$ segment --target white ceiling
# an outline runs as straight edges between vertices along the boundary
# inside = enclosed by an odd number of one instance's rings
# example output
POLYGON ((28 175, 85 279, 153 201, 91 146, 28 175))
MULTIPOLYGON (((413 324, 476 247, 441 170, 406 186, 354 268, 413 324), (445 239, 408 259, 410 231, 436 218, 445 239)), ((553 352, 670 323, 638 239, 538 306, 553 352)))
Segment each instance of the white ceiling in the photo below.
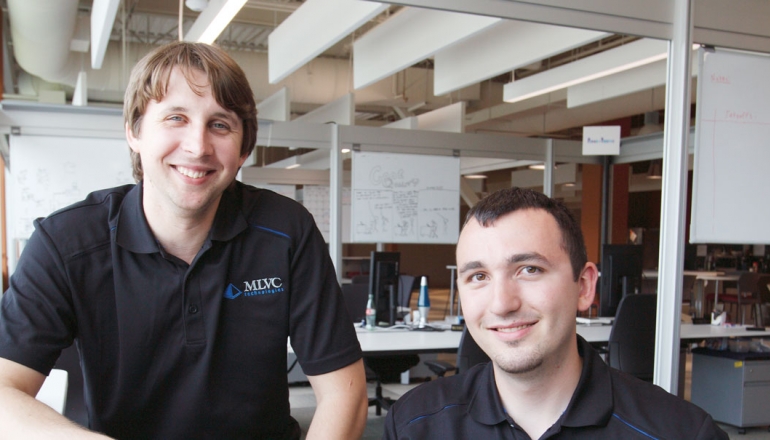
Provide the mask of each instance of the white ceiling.
MULTIPOLYGON (((286 87, 290 90, 292 118, 353 93, 357 125, 382 125, 465 100, 465 131, 520 136, 579 137, 581 127, 644 114, 664 108, 665 92, 661 81, 651 81, 624 95, 568 109, 566 88, 514 103, 503 103, 504 86, 513 79, 524 81, 578 60, 591 58, 644 37, 669 38, 671 31, 671 2, 667 0, 548 0, 532 1, 490 0, 405 0, 384 2, 389 7, 330 46, 324 52, 275 85, 268 82, 268 36, 304 2, 293 0, 249 0, 216 42, 230 52, 247 73, 258 102, 286 87), (468 71, 455 88, 446 85, 448 72, 458 77, 460 68, 468 71), (438 88, 453 91, 434 97, 434 76, 438 88), (361 80, 367 68, 370 80, 361 80), (370 84, 355 90, 354 84, 370 84), (455 17, 449 26, 447 17, 455 17), (584 29, 600 31, 588 34, 584 29)), ((102 70, 88 72, 88 97, 90 104, 120 104, 127 73, 135 61, 151 47, 178 39, 179 0, 124 0, 119 8, 102 70)), ((770 4, 756 0, 693 0, 694 41, 711 44, 770 52, 770 29, 766 25, 770 4)), ((71 96, 75 83, 75 74, 45 81, 27 73, 16 64, 23 46, 14 42, 5 25, 9 53, 17 56, 6 60, 5 97, 35 99, 40 90, 60 88, 71 96)), ((77 6, 81 19, 89 14, 94 0, 80 0, 77 6)), ((183 29, 189 29, 199 13, 184 8, 183 29)), ((6 19, 13 26, 16 18, 7 5, 17 0, 5 0, 6 19)), ((81 67, 83 55, 69 54, 81 67)), ((40 4, 65 0, 38 0, 40 4)))

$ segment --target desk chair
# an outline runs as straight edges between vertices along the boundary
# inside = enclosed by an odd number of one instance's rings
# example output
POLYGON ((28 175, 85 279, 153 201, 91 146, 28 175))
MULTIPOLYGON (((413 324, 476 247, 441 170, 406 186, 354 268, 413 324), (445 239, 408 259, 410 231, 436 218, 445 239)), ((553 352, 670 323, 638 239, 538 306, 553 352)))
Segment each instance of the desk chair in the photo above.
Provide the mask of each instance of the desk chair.
MULTIPOLYGON (((770 275, 766 274, 761 274, 758 281, 758 291, 759 297, 761 302, 759 306, 760 312, 762 311, 762 306, 770 303, 770 275)), ((755 325, 759 326, 765 326, 765 321, 768 317, 763 315, 759 323, 755 325)))
POLYGON ((457 354, 457 364, 453 365, 447 362, 437 360, 425 361, 426 366, 439 377, 444 377, 447 372, 454 371, 458 374, 469 369, 474 366, 480 363, 489 362, 490 358, 487 355, 477 344, 468 331, 466 326, 463 330, 457 354))
POLYGON ((618 307, 609 338, 606 357, 609 366, 630 374, 645 381, 652 382, 654 371, 654 358, 656 323, 657 294, 632 294, 624 297, 618 307))
MULTIPOLYGON (((719 299, 725 306, 725 308, 730 307, 729 317, 731 322, 737 322, 740 313, 740 324, 745 325, 745 306, 749 306, 752 311, 753 321, 761 323, 763 320, 761 306, 762 301, 761 296, 760 274, 753 272, 741 272, 737 284, 737 291, 735 294, 719 293, 719 299)), ((706 302, 708 306, 714 302, 714 294, 708 294, 706 302)))
POLYGON ((351 278, 351 283, 354 284, 364 284, 368 286, 369 282, 369 275, 356 275, 351 278))
MULTIPOLYGON (((419 364, 420 357, 414 353, 409 355, 363 356, 368 380, 376 380, 375 396, 369 399, 369 406, 376 406, 376 415, 381 415, 382 409, 388 411, 394 400, 382 395, 382 383, 389 382, 398 382, 402 373, 419 364)), ((409 275, 399 275, 399 281, 396 291, 396 316, 399 316, 398 312, 409 309, 412 293, 420 281, 417 277, 409 275)), ((367 293, 366 299, 368 299, 368 280, 366 284, 361 284, 367 293)), ((356 283, 356 276, 352 281, 356 283)))
POLYGON ((378 417, 383 409, 387 411, 395 401, 382 395, 382 382, 398 382, 401 373, 410 369, 419 363, 419 356, 415 354, 410 355, 364 356, 364 362, 367 376, 367 380, 372 379, 376 381, 375 392, 375 396, 369 398, 369 402, 368 406, 375 406, 375 412, 378 417))
POLYGON ((365 316, 366 305, 368 300, 368 284, 341 284, 343 298, 349 315, 353 323, 361 323, 365 316))
POLYGON ((399 275, 398 296, 396 300, 397 306, 397 312, 408 312, 410 308, 411 298, 414 291, 419 289, 419 284, 420 280, 419 277, 408 275, 399 275))

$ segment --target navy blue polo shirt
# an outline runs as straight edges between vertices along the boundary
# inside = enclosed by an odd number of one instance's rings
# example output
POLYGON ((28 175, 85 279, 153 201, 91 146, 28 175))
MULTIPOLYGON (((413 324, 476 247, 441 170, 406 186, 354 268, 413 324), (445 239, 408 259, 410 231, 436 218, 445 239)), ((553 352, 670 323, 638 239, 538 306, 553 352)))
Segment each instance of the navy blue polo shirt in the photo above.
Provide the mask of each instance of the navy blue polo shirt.
MULTIPOLYGON (((668 393, 661 388, 608 367, 594 349, 581 337, 577 335, 579 352, 583 360, 583 364, 580 380, 567 408, 558 421, 545 432, 540 439, 621 439, 636 440, 664 439, 675 440, 688 439, 711 440, 728 438, 707 413, 696 406, 668 393)), ((504 439, 531 440, 528 436, 505 411, 495 383, 492 362, 476 366, 459 375, 443 378, 421 385, 402 396, 389 411, 386 418, 384 439, 416 440, 437 439, 504 439)))
POLYGON ((299 432, 296 422, 290 417, 286 365, 288 336, 306 375, 317 375, 337 370, 362 358, 355 331, 347 314, 325 243, 310 214, 298 203, 269 191, 235 183, 225 191, 208 238, 191 265, 163 251, 149 228, 142 210, 142 185, 130 185, 94 192, 83 201, 34 222, 36 228, 25 249, 0 305, 0 356, 47 374, 63 349, 75 341, 80 353, 91 429, 122 439, 139 438, 295 438, 299 432))

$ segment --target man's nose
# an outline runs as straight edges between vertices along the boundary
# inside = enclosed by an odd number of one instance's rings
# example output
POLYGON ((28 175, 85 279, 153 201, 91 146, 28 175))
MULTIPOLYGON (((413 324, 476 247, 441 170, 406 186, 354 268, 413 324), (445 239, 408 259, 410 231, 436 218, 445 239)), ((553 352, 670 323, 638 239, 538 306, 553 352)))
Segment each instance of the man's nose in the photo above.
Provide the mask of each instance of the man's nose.
POLYGON ((183 141, 183 150, 189 153, 196 157, 202 157, 211 154, 212 148, 207 124, 199 123, 192 123, 188 125, 185 137, 183 141))
POLYGON ((489 311, 494 314, 501 316, 505 316, 509 313, 516 311, 521 307, 521 288, 516 281, 505 278, 493 281, 491 287, 491 296, 489 306, 489 311))

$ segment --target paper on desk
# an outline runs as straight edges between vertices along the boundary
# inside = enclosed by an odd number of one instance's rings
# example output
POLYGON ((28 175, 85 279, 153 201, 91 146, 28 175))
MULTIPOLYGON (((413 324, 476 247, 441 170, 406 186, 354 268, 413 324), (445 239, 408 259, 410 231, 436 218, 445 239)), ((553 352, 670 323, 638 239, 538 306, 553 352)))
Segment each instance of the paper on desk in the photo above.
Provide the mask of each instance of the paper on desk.
POLYGON ((576 317, 576 322, 579 324, 584 324, 591 325, 589 324, 607 325, 611 325, 614 318, 610 317, 602 317, 592 318, 576 317))

